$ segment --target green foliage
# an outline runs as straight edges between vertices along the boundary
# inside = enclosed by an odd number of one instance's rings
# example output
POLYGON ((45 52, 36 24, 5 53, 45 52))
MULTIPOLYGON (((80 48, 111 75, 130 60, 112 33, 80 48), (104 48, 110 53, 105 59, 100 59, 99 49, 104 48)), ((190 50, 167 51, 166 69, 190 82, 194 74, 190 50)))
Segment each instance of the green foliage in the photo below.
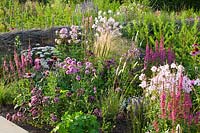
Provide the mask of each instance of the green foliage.
POLYGON ((158 9, 163 10, 161 9, 172 11, 172 10, 177 11, 179 11, 185 9, 193 8, 197 10, 199 10, 200 8, 200 1, 194 0, 188 0, 190 1, 186 0, 148 0, 151 2, 149 3, 154 9, 158 9))
POLYGON ((99 131, 99 124, 95 116, 89 114, 85 114, 81 112, 76 112, 70 115, 67 111, 62 117, 61 120, 62 120, 53 130, 53 132, 64 133, 81 133, 85 132, 90 133, 98 133, 99 131))

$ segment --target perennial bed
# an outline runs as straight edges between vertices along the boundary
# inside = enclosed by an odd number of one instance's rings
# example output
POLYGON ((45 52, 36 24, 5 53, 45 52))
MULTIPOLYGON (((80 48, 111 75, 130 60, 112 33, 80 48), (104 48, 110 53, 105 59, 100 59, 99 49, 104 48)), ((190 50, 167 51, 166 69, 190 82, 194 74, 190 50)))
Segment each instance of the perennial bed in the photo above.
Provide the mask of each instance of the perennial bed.
MULTIPOLYGON (((170 12, 162 11, 155 11, 142 2, 125 2, 121 4, 107 0, 98 1, 70 2, 67 4, 58 0, 44 6, 34 2, 28 2, 21 6, 20 10, 24 11, 20 17, 24 20, 22 29, 32 27, 31 23, 34 22, 42 27, 43 21, 47 19, 48 26, 60 25, 65 20, 68 26, 60 27, 53 27, 46 30, 26 30, 4 33, 0 34, 0 49, 4 51, 6 55, 2 57, 2 63, 0 71, 0 115, 31 132, 72 133, 96 133, 100 132, 111 133, 164 133, 168 132, 193 133, 200 132, 200 62, 200 29, 199 14, 193 11, 170 12), (57 16, 49 19, 52 14, 57 16), (68 16, 63 13, 67 11, 68 16), (26 20, 23 16, 27 16, 26 20), (52 21, 50 25, 48 21, 52 21)), ((5 2, 4 16, 11 13, 16 20, 4 18, 4 26, 11 26, 15 23, 20 22, 13 11, 17 7, 19 3, 5 2)))

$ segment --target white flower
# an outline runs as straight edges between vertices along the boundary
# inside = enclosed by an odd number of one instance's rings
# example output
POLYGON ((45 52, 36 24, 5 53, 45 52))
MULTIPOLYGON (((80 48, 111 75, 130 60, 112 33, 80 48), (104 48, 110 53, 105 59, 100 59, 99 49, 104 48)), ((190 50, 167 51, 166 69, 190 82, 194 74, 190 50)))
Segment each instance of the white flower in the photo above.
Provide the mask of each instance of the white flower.
POLYGON ((96 26, 94 23, 92 26, 93 29, 97 27, 96 26))
POLYGON ((112 25, 116 22, 115 21, 111 16, 108 20, 108 24, 111 25, 112 25))
POLYGON ((108 13, 111 14, 112 12, 112 10, 108 10, 108 13))
POLYGON ((119 10, 116 14, 116 15, 120 15, 120 14, 119 10))
POLYGON ((181 72, 185 71, 184 70, 184 67, 181 65, 178 66, 178 71, 181 72))
POLYGON ((101 9, 99 12, 98 10, 98 15, 101 15, 102 13, 101 9))
POLYGON ((57 44, 61 44, 61 40, 59 39, 55 39, 55 43, 57 44))
POLYGON ((194 85, 200 86, 200 79, 197 79, 194 81, 194 85))
POLYGON ((157 67, 155 66, 154 65, 151 69, 152 72, 156 72, 157 71, 157 67))
POLYGON ((145 88, 147 85, 146 81, 142 81, 140 85, 138 85, 142 88, 145 88))
POLYGON ((167 64, 164 66, 165 70, 169 70, 169 65, 167 64))
POLYGON ((139 80, 142 80, 140 81, 145 80, 145 74, 142 73, 139 77, 139 80))
POLYGON ((177 67, 175 63, 172 63, 171 66, 172 69, 176 69, 177 67))
POLYGON ((106 14, 106 12, 103 12, 104 17, 106 14))

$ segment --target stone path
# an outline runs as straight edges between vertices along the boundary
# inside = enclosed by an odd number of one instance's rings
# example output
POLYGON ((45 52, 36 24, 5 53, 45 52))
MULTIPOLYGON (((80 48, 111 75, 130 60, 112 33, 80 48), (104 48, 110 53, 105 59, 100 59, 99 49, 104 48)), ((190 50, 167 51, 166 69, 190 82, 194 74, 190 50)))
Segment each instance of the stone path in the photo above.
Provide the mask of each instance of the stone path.
POLYGON ((0 116, 0 133, 27 133, 29 132, 25 130, 13 123, 5 119, 4 117, 0 116))

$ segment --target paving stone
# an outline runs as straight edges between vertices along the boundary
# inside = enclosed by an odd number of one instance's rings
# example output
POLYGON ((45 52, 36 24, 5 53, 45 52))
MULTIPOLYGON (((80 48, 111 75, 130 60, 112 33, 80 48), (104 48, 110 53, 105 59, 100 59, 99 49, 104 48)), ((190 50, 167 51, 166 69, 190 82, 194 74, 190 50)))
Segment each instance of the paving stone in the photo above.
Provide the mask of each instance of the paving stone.
POLYGON ((0 116, 0 133, 27 133, 29 132, 20 127, 10 121, 6 120, 4 117, 0 116))

